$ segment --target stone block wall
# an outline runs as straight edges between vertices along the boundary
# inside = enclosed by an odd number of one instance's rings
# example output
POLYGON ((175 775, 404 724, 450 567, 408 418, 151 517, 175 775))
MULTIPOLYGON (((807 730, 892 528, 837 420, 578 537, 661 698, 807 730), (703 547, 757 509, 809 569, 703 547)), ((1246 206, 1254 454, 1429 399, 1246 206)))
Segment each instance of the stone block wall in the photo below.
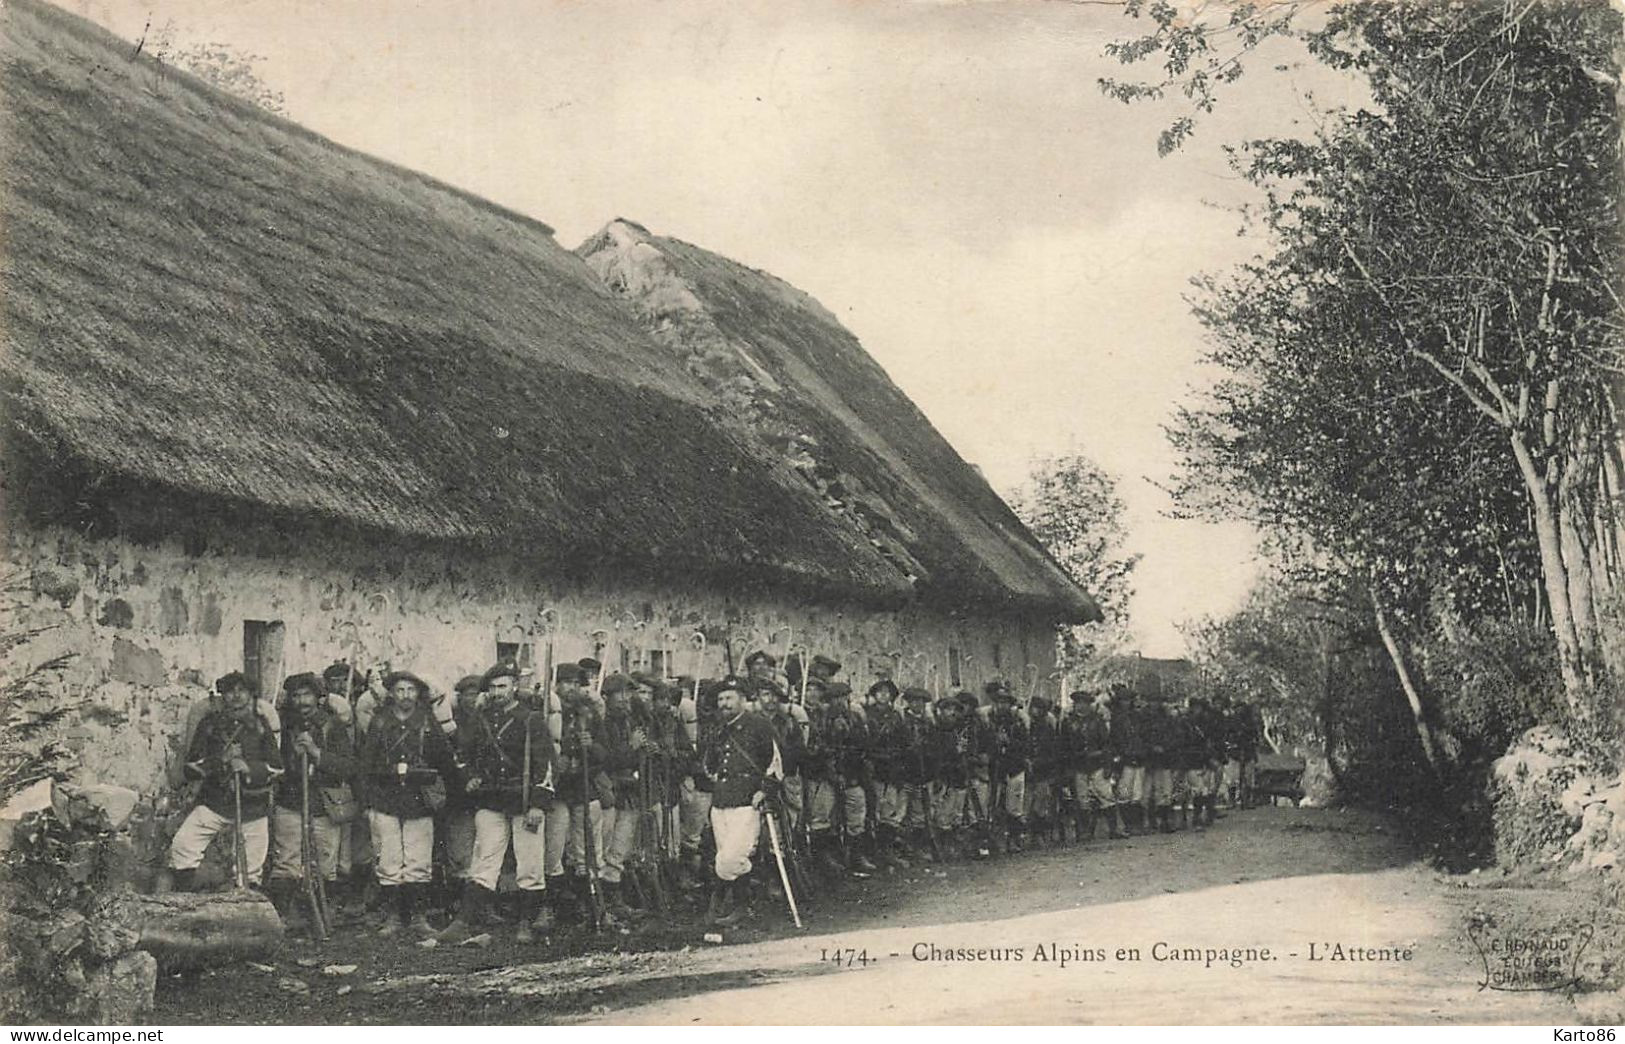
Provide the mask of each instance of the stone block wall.
POLYGON ((72 701, 84 706, 62 724, 62 739, 81 755, 80 782, 123 785, 153 796, 177 782, 186 714, 218 675, 252 666, 257 651, 266 655, 261 671, 273 689, 285 675, 349 658, 415 671, 441 690, 495 662, 500 643, 511 643, 540 665, 540 636, 552 633, 556 663, 595 653, 615 668, 624 650, 635 666, 647 666, 654 650, 675 658, 672 672, 717 675, 724 670, 723 640, 732 635, 736 657, 768 644, 781 655, 788 627, 794 643, 839 659, 855 688, 895 668, 901 684, 924 683, 928 663, 945 676, 950 647, 961 655, 961 682, 971 686, 996 673, 1018 681, 1030 661, 1048 672, 1053 659, 1053 634, 1043 623, 1012 618, 961 618, 915 609, 884 613, 853 606, 801 604, 766 591, 753 598, 711 589, 616 585, 612 578, 596 583, 551 584, 526 578, 518 562, 434 552, 401 553, 385 547, 305 545, 297 555, 268 555, 221 547, 191 554, 178 543, 141 546, 119 538, 92 538, 66 528, 13 526, 7 555, 31 597, 21 622, 40 633, 12 653, 38 660, 72 652, 65 680, 72 701), (691 637, 698 630, 708 637, 705 653, 697 665, 691 637))

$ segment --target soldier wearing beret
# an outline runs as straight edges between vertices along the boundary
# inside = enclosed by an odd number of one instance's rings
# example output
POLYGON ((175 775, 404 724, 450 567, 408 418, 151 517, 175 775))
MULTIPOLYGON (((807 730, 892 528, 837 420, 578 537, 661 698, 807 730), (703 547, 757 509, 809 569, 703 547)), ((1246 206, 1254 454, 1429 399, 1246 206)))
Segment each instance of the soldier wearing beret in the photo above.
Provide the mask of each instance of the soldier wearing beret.
POLYGON ((186 778, 201 781, 200 800, 177 829, 167 855, 174 888, 189 891, 210 841, 218 833, 233 830, 238 793, 241 797, 241 837, 249 879, 257 881, 265 861, 269 842, 268 822, 274 777, 280 772, 280 758, 275 735, 256 708, 251 681, 240 672, 231 672, 216 681, 217 703, 198 725, 184 758, 186 778))
POLYGON ((696 886, 704 877, 701 854, 704 831, 708 825, 712 798, 712 781, 706 770, 701 751, 715 745, 720 723, 717 718, 716 703, 717 683, 701 681, 699 698, 694 701, 693 741, 690 745, 690 760, 680 770, 679 786, 680 844, 687 885, 696 886))
POLYGON ((802 766, 805 750, 805 726, 807 718, 804 708, 787 702, 785 692, 772 679, 757 682, 758 710, 772 727, 781 753, 783 773, 783 802, 791 831, 798 829, 802 812, 802 766))
POLYGON ((1172 812, 1176 798, 1174 766, 1183 731, 1181 723, 1176 721, 1167 704, 1159 700, 1146 707, 1145 723, 1147 752, 1147 784, 1146 809, 1149 822, 1167 833, 1173 831, 1172 812))
POLYGON ((813 714, 804 770, 808 778, 809 822, 813 847, 831 869, 843 873, 848 867, 841 853, 844 847, 854 869, 871 873, 877 868, 866 851, 870 840, 867 831, 867 802, 864 786, 867 726, 849 707, 850 686, 837 681, 821 684, 824 702, 813 714))
POLYGON ((517 942, 526 943, 550 927, 555 914, 547 902, 549 862, 558 862, 568 825, 568 814, 558 799, 553 745, 544 714, 519 698, 517 669, 506 663, 493 666, 482 679, 483 701, 458 730, 462 788, 474 805, 474 847, 468 880, 458 914, 441 936, 448 941, 459 941, 478 929, 483 914, 494 900, 504 863, 511 849, 514 858, 518 903, 517 942))
POLYGON ((876 852, 883 862, 906 869, 915 854, 907 849, 903 833, 908 811, 909 789, 904 770, 908 755, 903 716, 895 706, 898 690, 894 683, 884 679, 873 684, 868 691, 869 710, 867 715, 868 755, 874 783, 876 852))
POLYGON ((772 654, 764 650, 756 650, 749 654, 744 662, 746 673, 746 680, 753 683, 764 681, 774 681, 778 667, 778 661, 772 654))
POLYGON ((932 698, 930 692, 921 687, 909 687, 901 693, 905 706, 894 764, 904 810, 901 819, 905 857, 915 854, 928 858, 932 855, 927 823, 932 811, 931 786, 937 772, 933 739, 935 728, 931 715, 932 698))
MULTIPOLYGON (((465 893, 474 851, 476 802, 466 789, 466 780, 460 774, 447 789, 447 801, 437 820, 437 832, 445 854, 446 884, 451 894, 443 898, 442 905, 452 911, 465 893)), ((459 679, 453 687, 450 740, 458 751, 475 723, 485 682, 482 674, 470 674, 459 679)))
POLYGON ((588 877, 598 877, 604 854, 604 809, 615 802, 614 786, 605 770, 607 753, 602 741, 602 713, 583 684, 560 687, 563 700, 563 720, 558 769, 558 793, 570 808, 570 833, 566 859, 573 871, 579 899, 587 900, 593 887, 588 877), (587 857, 587 838, 591 830, 594 865, 590 866, 587 857))
POLYGON ((730 677, 719 686, 716 694, 719 727, 700 750, 706 773, 712 782, 713 795, 709 818, 716 849, 714 871, 716 880, 709 903, 708 920, 713 923, 732 923, 749 915, 750 895, 745 883, 762 828, 761 813, 768 796, 782 785, 782 759, 772 728, 763 715, 745 712, 741 681, 730 677))
MULTIPOLYGON (((981 730, 975 712, 966 710, 965 702, 956 698, 943 698, 937 702, 935 726, 931 736, 931 760, 935 768, 931 802, 939 843, 947 847, 949 856, 972 842, 964 823, 968 790, 973 779, 974 763, 981 753, 981 730)), ((979 837, 975 842, 978 854, 985 858, 989 853, 979 840, 986 823, 979 823, 976 827, 979 837)))
MULTIPOLYGON (((301 773, 309 766, 308 796, 315 861, 326 883, 336 882, 341 824, 334 819, 326 797, 342 786, 347 792, 355 766, 354 747, 348 725, 321 701, 321 681, 311 672, 290 676, 283 684, 281 759, 282 772, 270 821, 274 841, 267 891, 291 928, 301 923, 300 886, 305 876, 302 808, 308 790, 301 773)), ((340 813, 347 814, 354 804, 352 799, 340 813)))
POLYGON ((642 800, 639 770, 648 740, 647 731, 633 720, 630 705, 631 680, 626 676, 615 672, 606 677, 602 689, 604 703, 598 742, 601 752, 597 760, 598 769, 608 778, 610 789, 602 804, 602 846, 598 850, 599 865, 598 872, 602 893, 611 912, 625 916, 629 909, 620 890, 623 873, 636 845, 642 800))
POLYGON ((454 770, 454 755, 431 711, 429 685, 413 674, 397 670, 383 678, 384 708, 374 715, 361 747, 360 761, 372 836, 377 850, 376 873, 385 902, 380 935, 391 935, 407 926, 423 934, 431 933, 426 917, 427 895, 431 880, 435 813, 446 803, 445 783, 454 770))
POLYGON ((985 690, 993 702, 986 719, 984 751, 978 765, 978 777, 971 783, 989 816, 1000 810, 1006 819, 1007 846, 1013 851, 1022 851, 1024 846, 1025 820, 1026 761, 1028 748, 1028 728, 1016 711, 1014 696, 1007 683, 998 680, 987 683, 985 690))
POLYGON ((1062 755, 1060 731, 1049 698, 1036 694, 1029 703, 1027 798, 1026 816, 1037 839, 1065 842, 1065 828, 1061 817, 1062 807, 1059 791, 1062 785, 1062 755))
POLYGON ((1109 736, 1110 748, 1119 773, 1116 786, 1117 804, 1122 814, 1125 834, 1131 834, 1148 824, 1145 814, 1147 791, 1147 769, 1148 743, 1145 717, 1132 690, 1123 684, 1113 685, 1110 709, 1109 736))
POLYGON ((1079 839, 1094 839, 1098 819, 1104 814, 1111 839, 1121 837, 1115 795, 1109 771, 1111 755, 1107 722, 1095 703, 1095 696, 1086 690, 1071 693, 1072 708, 1062 722, 1063 746, 1068 769, 1071 774, 1077 817, 1076 830, 1079 839))

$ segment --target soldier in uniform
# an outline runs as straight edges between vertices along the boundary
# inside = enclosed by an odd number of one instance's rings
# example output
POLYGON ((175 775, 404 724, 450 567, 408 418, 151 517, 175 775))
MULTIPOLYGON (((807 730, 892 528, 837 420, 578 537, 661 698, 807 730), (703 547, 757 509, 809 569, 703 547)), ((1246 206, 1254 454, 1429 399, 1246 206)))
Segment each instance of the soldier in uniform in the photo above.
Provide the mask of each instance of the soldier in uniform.
POLYGON ((1145 733, 1147 778, 1145 805, 1148 831, 1158 829, 1165 833, 1172 832, 1172 807, 1174 799, 1174 779, 1173 768, 1177 739, 1175 726, 1164 703, 1157 701, 1146 707, 1142 713, 1145 733))
POLYGON ((971 761, 975 753, 976 726, 973 717, 966 716, 963 705, 957 698, 945 697, 936 701, 934 720, 928 737, 929 749, 928 760, 933 772, 929 788, 930 813, 945 859, 957 858, 964 843, 966 795, 971 779, 971 761))
POLYGON ((483 676, 484 702, 458 727, 462 788, 473 805, 474 843, 468 878, 458 915, 441 934, 443 941, 461 941, 477 930, 494 899, 507 855, 513 852, 518 893, 517 942, 528 943, 550 928, 556 914, 547 902, 550 883, 554 904, 562 891, 562 874, 548 878, 554 867, 562 872, 562 852, 569 827, 568 810, 558 798, 553 742, 544 712, 519 699, 517 670, 509 663, 495 665, 483 676))
MULTIPOLYGON (((931 716, 931 693, 922 687, 908 687, 902 695, 905 706, 894 761, 894 769, 901 795, 898 803, 904 807, 901 824, 906 855, 917 854, 924 858, 936 858, 930 839, 937 823, 930 819, 932 812, 931 785, 938 771, 934 741, 935 726, 931 716)), ((941 838, 935 848, 941 850, 941 838)))
POLYGON ((1147 797, 1147 754, 1146 720, 1132 691, 1120 685, 1113 688, 1110 710, 1109 739, 1114 763, 1118 769, 1116 800, 1122 815, 1125 834, 1131 834, 1149 827, 1145 814, 1145 804, 1147 797))
POLYGON ((598 877, 604 854, 604 807, 615 801, 614 787, 605 771, 606 751, 602 743, 602 715, 586 686, 587 674, 578 664, 571 678, 580 677, 580 684, 561 684, 560 693, 563 703, 563 721, 559 760, 556 774, 559 795, 570 808, 570 830, 567 858, 578 888, 578 898, 587 904, 595 886, 588 879, 598 877), (592 840, 593 858, 589 867, 587 847, 588 830, 592 840))
POLYGON ((876 867, 868 855, 867 802, 863 784, 866 771, 866 725, 849 707, 850 687, 840 681, 822 684, 824 701, 814 717, 804 768, 809 777, 810 823, 814 849, 821 854, 827 866, 839 873, 848 868, 840 856, 843 845, 848 853, 852 869, 873 873, 876 867))
POLYGON ((802 782, 801 773, 805 750, 804 727, 793 712, 796 708, 786 703, 784 691, 772 679, 756 681, 758 709, 773 728, 781 755, 783 771, 783 802, 792 832, 798 828, 802 810, 802 782))
POLYGON ((1191 756, 1195 764, 1191 786, 1192 817, 1198 829, 1212 824, 1216 817, 1215 808, 1218 790, 1223 740, 1220 721, 1208 701, 1201 696, 1191 699, 1186 722, 1191 734, 1191 756))
MULTIPOLYGON (((346 906, 352 914, 360 914, 376 895, 377 885, 373 867, 374 855, 371 840, 369 817, 363 813, 341 828, 338 867, 346 906)), ((365 672, 354 669, 350 664, 340 661, 329 665, 321 674, 326 704, 350 729, 354 748, 358 751, 375 707, 375 697, 364 686, 365 672)))
POLYGON ((326 884, 336 882, 341 825, 330 817, 323 789, 348 786, 356 765, 350 729, 321 699, 322 684, 315 674, 301 673, 284 680, 281 739, 281 763, 283 774, 277 788, 270 824, 274 843, 267 891, 290 929, 302 926, 301 885, 305 878, 303 812, 308 787, 302 781, 302 762, 309 766, 308 798, 316 863, 326 884))
POLYGON ((1262 721, 1256 706, 1243 700, 1236 708, 1237 734, 1237 756, 1240 763, 1240 803, 1243 808, 1251 807, 1254 802, 1254 784, 1256 773, 1256 766, 1260 745, 1263 740, 1262 721))
POLYGON ((1104 813, 1110 838, 1120 838, 1116 797, 1109 773, 1111 754, 1107 722, 1095 705, 1095 697, 1086 690, 1071 693, 1072 709, 1062 723, 1063 746, 1068 767, 1071 772, 1077 819, 1076 830, 1079 839, 1093 839, 1099 817, 1104 813))
POLYGON ((705 878, 702 862, 702 847, 712 801, 712 782, 699 751, 715 743, 715 735, 720 726, 717 718, 714 683, 702 682, 694 713, 693 736, 688 764, 683 767, 679 783, 680 843, 683 872, 686 877, 685 886, 698 888, 705 878))
POLYGON ((1035 837, 1046 841, 1052 838, 1058 843, 1065 843, 1065 832, 1059 790, 1062 785, 1062 754, 1059 727, 1053 715, 1050 699, 1036 694, 1029 703, 1027 806, 1026 815, 1032 825, 1035 837))
POLYGON ((782 785, 782 760, 772 727, 763 715, 746 712, 741 680, 730 676, 718 683, 716 693, 718 728, 708 734, 700 752, 706 773, 712 783, 712 803, 709 814, 716 850, 714 862, 715 882, 708 906, 707 920, 711 923, 729 924, 749 916, 751 898, 746 883, 762 827, 761 812, 766 802, 782 785))
POLYGON ((454 756, 431 711, 429 685, 408 672, 396 671, 383 678, 384 706, 373 718, 361 746, 360 760, 373 841, 377 852, 376 869, 380 891, 384 898, 380 935, 392 935, 405 926, 427 935, 432 932, 426 918, 427 894, 432 879, 434 816, 446 802, 445 782, 454 772, 454 756))
POLYGON ((255 706, 252 683, 240 672, 231 672, 216 681, 217 703, 199 724, 185 757, 185 778, 202 782, 198 805, 193 807, 172 838, 167 859, 174 888, 187 892, 195 887, 195 875, 211 839, 222 830, 232 830, 240 795, 242 841, 249 880, 257 884, 269 846, 268 817, 271 803, 273 777, 280 772, 280 758, 275 735, 255 706))
POLYGON ((983 777, 990 792, 983 804, 993 816, 996 802, 1006 821, 1006 844, 1011 851, 1019 852, 1024 849, 1026 772, 1028 752, 1028 728, 1016 712, 1014 696, 1005 681, 992 681, 985 688, 993 702, 986 719, 983 777))
POLYGON ((692 743, 679 718, 677 707, 682 695, 681 687, 659 680, 653 680, 649 703, 649 738, 653 745, 647 760, 648 771, 652 774, 652 788, 661 825, 662 859, 676 862, 680 856, 679 781, 692 756, 692 743))
POLYGON ((648 738, 646 730, 633 721, 629 701, 630 680, 624 675, 615 673, 606 677, 602 690, 604 704, 598 740, 602 753, 597 760, 598 767, 608 778, 612 794, 602 806, 602 847, 598 850, 601 891, 611 912, 623 916, 630 912, 620 888, 627 863, 634 853, 638 834, 642 800, 639 770, 648 738))
MULTIPOLYGON (((447 803, 438 816, 437 833, 444 853, 445 893, 439 902, 453 917, 459 901, 466 892, 474 853, 476 802, 466 789, 466 780, 460 773, 447 785, 447 803)), ((463 677, 454 685, 449 738, 454 750, 459 750, 474 724, 474 716, 478 713, 485 682, 482 674, 472 674, 463 677)))
POLYGON ((909 789, 904 774, 903 762, 907 755, 903 717, 896 707, 897 687, 890 680, 882 679, 868 689, 867 736, 867 752, 873 780, 876 853, 881 862, 907 869, 916 854, 908 849, 903 835, 904 825, 908 812, 909 789))

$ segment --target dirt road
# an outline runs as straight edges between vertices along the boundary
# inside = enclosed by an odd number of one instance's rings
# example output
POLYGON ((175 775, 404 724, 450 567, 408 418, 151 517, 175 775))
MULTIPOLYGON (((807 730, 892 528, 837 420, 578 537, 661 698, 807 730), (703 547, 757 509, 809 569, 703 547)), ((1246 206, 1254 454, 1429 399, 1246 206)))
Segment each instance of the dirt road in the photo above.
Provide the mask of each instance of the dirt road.
POLYGON ((1209 831, 1037 851, 983 863, 917 869, 857 883, 813 907, 806 932, 797 934, 771 910, 752 931, 730 934, 725 946, 705 944, 692 921, 659 935, 646 932, 594 940, 564 938, 524 951, 500 938, 489 950, 421 950, 404 941, 338 938, 320 952, 294 945, 263 969, 225 969, 202 980, 161 986, 156 1022, 214 1022, 225 1010, 242 1022, 755 1023, 1311 1023, 1554 1022, 1574 1015, 1555 994, 1479 991, 1483 966, 1466 933, 1475 896, 1414 862, 1382 819, 1364 813, 1281 808, 1234 813, 1209 831), (350 976, 324 979, 319 964, 358 964, 350 976))

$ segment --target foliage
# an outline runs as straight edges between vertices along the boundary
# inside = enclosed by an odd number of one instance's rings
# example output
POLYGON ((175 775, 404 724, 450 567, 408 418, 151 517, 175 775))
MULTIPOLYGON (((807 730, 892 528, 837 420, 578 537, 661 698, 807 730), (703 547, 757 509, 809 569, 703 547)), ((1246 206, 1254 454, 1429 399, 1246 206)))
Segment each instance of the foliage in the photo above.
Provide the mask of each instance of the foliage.
POLYGON ((1127 619, 1128 604, 1133 595, 1132 574, 1142 555, 1126 552, 1125 504, 1117 492, 1117 481, 1082 453, 1074 451, 1065 455, 1041 457, 1033 462, 1027 482, 1009 498, 1011 506, 1036 537, 1083 588, 1094 597, 1109 622, 1119 623, 1127 619))
POLYGON ((266 60, 264 56, 253 54, 223 42, 178 42, 179 31, 172 19, 155 33, 146 48, 157 60, 181 68, 214 86, 276 115, 287 116, 284 94, 265 84, 256 67, 266 60))

